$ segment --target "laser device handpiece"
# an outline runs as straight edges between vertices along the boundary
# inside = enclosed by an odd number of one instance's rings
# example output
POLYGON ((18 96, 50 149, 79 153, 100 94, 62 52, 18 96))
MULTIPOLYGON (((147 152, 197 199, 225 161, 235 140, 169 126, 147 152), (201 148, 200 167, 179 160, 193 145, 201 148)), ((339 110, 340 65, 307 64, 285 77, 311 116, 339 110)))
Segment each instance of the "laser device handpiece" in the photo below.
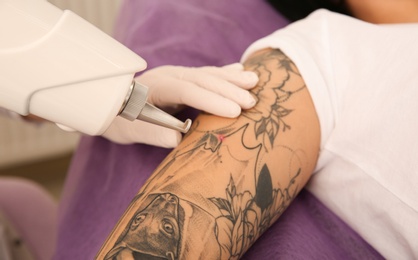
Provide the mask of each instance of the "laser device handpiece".
POLYGON ((158 125, 176 130, 185 133, 187 133, 190 128, 192 122, 189 118, 184 122, 183 122, 154 106, 146 101, 148 89, 147 87, 133 80, 130 90, 122 107, 120 111, 119 115, 131 121, 137 119, 141 120, 158 125))
POLYGON ((0 0, 0 106, 23 115, 33 114, 61 125, 91 135, 101 135, 118 115, 131 120, 139 119, 183 132, 188 132, 191 121, 182 122, 174 117, 147 103, 147 88, 133 80, 136 73, 146 69, 146 63, 143 59, 123 45, 71 11, 63 11, 44 0, 0 0))

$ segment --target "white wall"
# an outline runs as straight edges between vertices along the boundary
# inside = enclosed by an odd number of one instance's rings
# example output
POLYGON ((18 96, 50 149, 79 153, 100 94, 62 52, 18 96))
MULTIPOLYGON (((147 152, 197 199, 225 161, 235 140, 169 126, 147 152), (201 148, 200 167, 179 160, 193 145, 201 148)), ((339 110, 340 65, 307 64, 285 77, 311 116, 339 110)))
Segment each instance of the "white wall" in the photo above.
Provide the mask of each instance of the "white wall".
POLYGON ((98 27, 102 30, 111 35, 115 21, 116 16, 120 6, 122 0, 49 0, 51 3, 64 10, 67 9, 71 10, 87 20, 98 27))

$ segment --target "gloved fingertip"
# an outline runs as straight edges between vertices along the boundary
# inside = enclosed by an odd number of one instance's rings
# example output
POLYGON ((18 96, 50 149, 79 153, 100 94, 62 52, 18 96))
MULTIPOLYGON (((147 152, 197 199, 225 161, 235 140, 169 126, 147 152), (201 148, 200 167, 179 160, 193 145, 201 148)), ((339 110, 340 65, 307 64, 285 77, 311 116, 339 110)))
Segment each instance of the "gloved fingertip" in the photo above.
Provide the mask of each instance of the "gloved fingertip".
POLYGON ((230 118, 234 118, 238 117, 241 113, 241 107, 237 105, 238 106, 233 106, 228 110, 224 112, 226 113, 222 116, 230 118))
POLYGON ((256 98, 254 96, 250 91, 246 90, 242 90, 236 95, 237 99, 237 104, 243 109, 249 109, 255 106, 257 102, 256 98))
POLYGON ((159 145, 166 148, 174 148, 178 146, 182 139, 182 136, 180 132, 175 131, 171 131, 168 133, 166 133, 163 139, 163 142, 159 145))
POLYGON ((245 107, 242 107, 245 109, 249 109, 255 106, 257 102, 257 101, 249 92, 249 95, 247 103, 245 107))
POLYGON ((179 145, 181 141, 183 136, 182 135, 179 131, 178 133, 177 131, 176 138, 172 140, 175 141, 172 143, 176 146, 173 147, 175 147, 179 145))
POLYGON ((235 63, 227 65, 226 65, 222 68, 230 69, 243 70, 244 68, 243 64, 239 63, 235 63))
POLYGON ((259 79, 258 75, 254 72, 250 71, 246 71, 242 73, 244 73, 244 77, 243 78, 246 82, 246 86, 253 87, 258 83, 259 79))

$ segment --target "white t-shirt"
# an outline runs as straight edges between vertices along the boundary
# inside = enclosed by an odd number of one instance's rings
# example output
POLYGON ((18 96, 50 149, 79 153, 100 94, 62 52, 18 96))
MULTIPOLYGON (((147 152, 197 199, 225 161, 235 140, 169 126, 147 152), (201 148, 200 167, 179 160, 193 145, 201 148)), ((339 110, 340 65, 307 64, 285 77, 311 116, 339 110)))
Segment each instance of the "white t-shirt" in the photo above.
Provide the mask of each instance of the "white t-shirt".
POLYGON ((307 188, 355 230, 370 244, 385 257, 391 259, 418 259, 418 24, 376 25, 324 10, 319 10, 309 16, 252 44, 243 55, 243 60, 255 51, 265 48, 279 48, 296 64, 306 83, 314 102, 320 120, 321 130, 321 152, 315 172, 307 188))

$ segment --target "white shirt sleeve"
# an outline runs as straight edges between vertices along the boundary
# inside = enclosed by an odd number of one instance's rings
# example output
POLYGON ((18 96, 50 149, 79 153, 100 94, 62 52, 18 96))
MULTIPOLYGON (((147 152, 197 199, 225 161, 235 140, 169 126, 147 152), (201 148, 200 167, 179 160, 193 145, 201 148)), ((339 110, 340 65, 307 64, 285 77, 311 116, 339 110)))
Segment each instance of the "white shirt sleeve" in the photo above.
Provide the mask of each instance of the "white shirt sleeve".
POLYGON ((281 49, 295 63, 302 75, 306 83, 314 102, 315 107, 318 114, 321 128, 321 149, 324 146, 334 127, 336 118, 336 106, 335 91, 333 79, 333 72, 331 66, 331 50, 329 44, 329 30, 328 25, 333 14, 324 10, 319 10, 305 19, 294 23, 270 35, 255 42, 247 49, 243 55, 242 60, 244 60, 252 53, 258 50, 266 48, 274 48, 281 49))
MULTIPOLYGON (((244 61, 251 53, 264 48, 279 48, 295 63, 307 85, 319 118, 321 130, 321 150, 325 147, 341 116, 341 112, 352 104, 347 104, 346 91, 354 82, 352 75, 359 77, 369 77, 367 70, 379 63, 386 50, 384 46, 376 46, 376 43, 384 42, 390 40, 385 32, 388 27, 367 23, 351 17, 335 13, 323 9, 314 12, 306 18, 277 31, 272 34, 253 43, 244 53, 241 60, 244 61)), ((329 159, 324 156, 319 159, 316 169, 320 169, 329 159)), ((394 36, 389 33, 390 37, 394 36)))
POLYGON ((374 247, 388 259, 418 259, 418 227, 416 223, 418 216, 418 157, 418 121, 416 116, 418 109, 418 24, 375 25, 346 16, 319 9, 305 19, 294 23, 252 44, 242 56, 243 61, 252 53, 263 48, 277 48, 282 50, 297 66, 311 94, 320 123, 321 131, 321 151, 315 172, 308 187, 310 191, 361 235, 374 247))

